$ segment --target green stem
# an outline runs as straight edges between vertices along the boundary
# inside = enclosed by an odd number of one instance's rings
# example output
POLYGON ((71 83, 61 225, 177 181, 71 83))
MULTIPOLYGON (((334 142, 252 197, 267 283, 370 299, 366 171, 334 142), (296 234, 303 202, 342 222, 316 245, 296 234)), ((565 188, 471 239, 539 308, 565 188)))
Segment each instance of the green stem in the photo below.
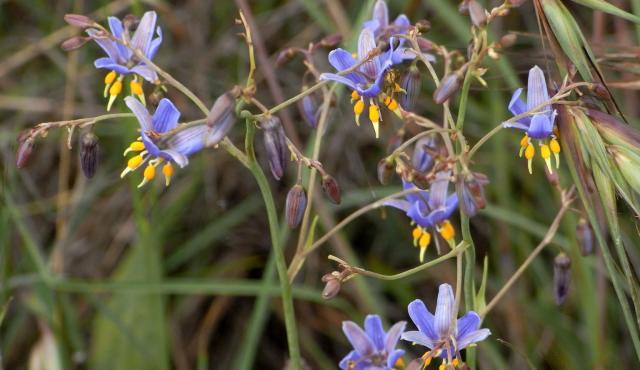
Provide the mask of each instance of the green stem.
POLYGON ((280 243, 280 236, 277 213, 273 196, 267 179, 256 159, 254 148, 255 124, 249 120, 246 120, 245 153, 246 151, 248 169, 252 172, 260 189, 266 207, 273 251, 276 259, 276 267, 279 277, 282 296, 283 310, 292 369, 297 370, 301 370, 301 360, 297 328, 292 296, 292 289, 287 274, 287 267, 284 254, 283 249, 280 243))

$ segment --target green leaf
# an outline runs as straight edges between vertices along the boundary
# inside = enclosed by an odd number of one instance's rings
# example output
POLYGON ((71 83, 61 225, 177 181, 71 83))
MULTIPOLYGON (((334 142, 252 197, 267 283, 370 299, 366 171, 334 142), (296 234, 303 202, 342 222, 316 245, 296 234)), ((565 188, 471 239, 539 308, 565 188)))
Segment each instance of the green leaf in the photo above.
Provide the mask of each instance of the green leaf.
POLYGON ((595 10, 599 10, 606 13, 637 23, 640 23, 640 17, 627 12, 605 1, 601 0, 572 0, 577 3, 591 8, 595 10))
POLYGON ((485 255, 483 266, 483 271, 482 280, 478 291, 476 295, 475 302, 475 311, 478 312, 484 311, 484 309, 486 306, 486 286, 488 274, 488 257, 489 256, 485 255))

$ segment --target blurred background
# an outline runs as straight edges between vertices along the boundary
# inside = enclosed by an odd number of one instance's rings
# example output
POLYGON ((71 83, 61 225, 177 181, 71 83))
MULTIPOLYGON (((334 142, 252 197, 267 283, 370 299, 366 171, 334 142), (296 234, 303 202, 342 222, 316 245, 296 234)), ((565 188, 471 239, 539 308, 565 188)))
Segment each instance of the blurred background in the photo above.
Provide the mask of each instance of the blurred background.
MULTIPOLYGON (((60 42, 79 32, 63 23, 64 13, 85 13, 104 23, 106 17, 155 10, 165 38, 155 61, 210 105, 223 92, 245 80, 248 68, 247 51, 235 22, 240 5, 250 10, 260 40, 255 47, 271 61, 259 64, 259 99, 271 107, 300 91, 305 80, 302 59, 295 58, 282 67, 273 63, 278 53, 289 46, 304 47, 330 34, 340 34, 350 46, 374 1, 330 0, 86 1, 0 0, 0 155, 2 159, 0 235, 0 369, 283 369, 286 365, 287 345, 264 208, 256 184, 248 172, 223 150, 207 150, 192 158, 188 168, 178 171, 170 187, 157 183, 138 191, 139 177, 118 178, 126 163, 121 151, 137 136, 135 119, 100 122, 93 131, 99 140, 99 164, 95 177, 88 181, 79 169, 79 132, 74 134, 69 151, 66 131, 52 131, 46 139, 37 141, 28 167, 18 170, 14 164, 19 132, 38 123, 104 114, 103 71, 96 71, 92 62, 103 53, 94 43, 69 53, 60 50, 60 42)), ((556 237, 482 324, 494 334, 478 347, 480 369, 637 369, 637 361, 598 250, 584 257, 576 240, 576 215, 566 216, 556 237), (563 250, 572 259, 572 280, 567 301, 558 307, 553 298, 553 257, 563 250)), ((419 297, 433 309, 439 283, 455 281, 455 261, 449 261, 406 279, 386 282, 360 276, 344 285, 336 299, 322 300, 320 276, 337 269, 326 257, 331 253, 375 272, 396 273, 418 264, 407 216, 391 208, 372 211, 349 225, 310 256, 294 283, 295 306, 304 360, 311 369, 332 369, 351 348, 341 332, 341 322, 349 318, 361 324, 366 313, 378 313, 389 323, 408 319, 406 304, 419 297)), ((479 282, 484 258, 488 257, 488 297, 492 297, 539 242, 559 207, 559 196, 543 174, 541 164, 530 177, 524 160, 517 158, 520 134, 506 129, 490 140, 475 157, 474 171, 485 173, 492 183, 487 187, 488 207, 471 221, 476 250, 479 282)), ((344 200, 336 207, 319 192, 313 207, 318 216, 317 237, 358 208, 400 189, 399 179, 384 187, 377 182, 376 167, 394 137, 394 125, 385 125, 379 141, 368 127, 356 127, 347 94, 340 94, 334 102, 320 160, 341 185, 344 200)), ((535 63, 545 67, 551 52, 542 48, 531 1, 492 24, 492 38, 515 31, 517 42, 496 60, 486 59, 488 88, 473 84, 466 127, 467 140, 473 142, 511 115, 505 110, 513 89, 526 84, 526 73, 535 63)), ((609 82, 637 80, 640 27, 565 0, 588 37, 609 82)), ((432 26, 426 37, 464 55, 470 36, 470 19, 458 13, 458 3, 450 0, 389 0, 391 18, 405 12, 413 22, 426 18, 432 26)), ((313 133, 294 105, 280 114, 290 139, 304 149, 313 133)), ((435 85, 424 75, 417 112, 440 123, 442 111, 430 98, 435 85)), ((614 91, 624 113, 635 125, 640 107, 633 85, 614 91)), ((295 183, 296 171, 292 164, 280 182, 270 180, 281 215, 287 190, 295 183)), ((182 113, 182 120, 201 119, 198 109, 174 88, 167 93, 182 113)), ((620 214, 623 230, 632 245, 638 245, 635 221, 628 213, 620 214)), ((287 231, 286 256, 291 257, 297 241, 297 230, 287 231)), ((316 54, 318 69, 330 72, 325 49, 316 54)), ((612 1, 628 11, 640 11, 639 1, 612 1)), ((240 144, 244 125, 238 123, 229 137, 240 144)), ((257 152, 264 169, 268 167, 260 139, 257 152)), ((638 250, 627 250, 633 266, 639 264, 638 250)), ((120 98, 111 112, 128 112, 120 98)), ((569 175, 562 167, 559 182, 569 184, 569 175)), ((423 354, 403 342, 411 357, 423 354)), ((437 257, 434 247, 427 252, 427 260, 437 257)), ((550 76, 560 84, 562 76, 550 76)))

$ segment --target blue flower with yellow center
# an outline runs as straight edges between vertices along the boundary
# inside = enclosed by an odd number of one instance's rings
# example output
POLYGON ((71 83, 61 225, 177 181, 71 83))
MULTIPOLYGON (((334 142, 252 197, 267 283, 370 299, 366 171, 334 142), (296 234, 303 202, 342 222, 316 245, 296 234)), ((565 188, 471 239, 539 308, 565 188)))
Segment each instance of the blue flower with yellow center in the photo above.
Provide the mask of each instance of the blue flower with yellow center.
POLYGON ((343 358, 339 365, 342 370, 390 370, 398 364, 403 363, 401 357, 405 351, 395 348, 405 327, 406 322, 402 321, 395 324, 390 328, 388 332, 384 331, 380 317, 377 315, 368 315, 365 320, 364 325, 364 330, 355 323, 351 321, 344 321, 342 327, 344 333, 354 348, 348 355, 343 358))
MULTIPOLYGON (((560 160, 559 156, 560 150, 560 145, 556 137, 555 120, 557 113, 551 105, 547 105, 531 116, 527 116, 520 119, 515 122, 506 122, 502 124, 506 128, 516 128, 526 132, 520 143, 520 149, 519 156, 525 155, 525 157, 528 161, 528 167, 529 173, 532 173, 532 160, 536 152, 532 140, 537 140, 540 148, 540 155, 544 159, 549 173, 553 172, 550 158, 552 153, 556 161, 556 167, 559 167, 560 160)), ((523 89, 519 88, 513 94, 510 102, 508 108, 514 116, 520 115, 544 104, 549 101, 549 96, 545 79, 544 73, 538 66, 534 66, 529 72, 528 76, 527 95, 526 105, 520 98, 523 89)))
POLYGON ((373 11, 372 18, 364 23, 364 28, 370 29, 376 37, 383 36, 389 37, 393 35, 406 34, 411 26, 409 19, 405 14, 401 14, 392 22, 389 21, 389 12, 387 4, 384 0, 378 0, 373 7, 373 11))

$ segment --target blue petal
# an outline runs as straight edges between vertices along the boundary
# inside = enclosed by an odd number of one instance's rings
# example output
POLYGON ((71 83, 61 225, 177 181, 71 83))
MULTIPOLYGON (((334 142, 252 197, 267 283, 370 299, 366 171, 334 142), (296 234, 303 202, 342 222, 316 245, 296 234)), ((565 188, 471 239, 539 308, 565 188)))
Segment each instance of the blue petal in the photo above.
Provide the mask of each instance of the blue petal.
MULTIPOLYGON (((350 53, 343 49, 339 48, 332 50, 329 54, 328 59, 330 63, 334 68, 340 72, 352 67, 357 62, 350 53)), ((357 73, 350 73, 345 76, 353 81, 357 84, 365 84, 366 80, 361 74, 357 73)))
POLYGON ((337 82, 343 84, 347 86, 353 90, 359 90, 355 82, 350 79, 346 77, 342 76, 332 73, 323 73, 319 76, 319 80, 329 80, 337 82))
POLYGON ((188 165, 188 159, 186 155, 175 150, 171 149, 167 149, 160 151, 159 155, 167 160, 173 160, 178 166, 182 168, 188 165))
POLYGON ((405 34, 410 26, 410 21, 406 15, 405 14, 401 14, 394 20, 394 24, 396 29, 394 30, 396 34, 405 34))
POLYGON ((408 201, 400 199, 392 199, 394 200, 389 200, 385 202, 384 203, 385 206, 390 206, 401 210, 405 212, 406 212, 410 209, 411 205, 408 201))
POLYGON ((135 32, 131 40, 131 46, 133 49, 137 49, 141 51, 144 55, 148 55, 152 38, 154 33, 157 16, 156 11, 149 11, 144 13, 144 14, 138 25, 138 27, 135 32))
POLYGON ((431 184, 429 192, 430 196, 428 203, 431 210, 436 210, 444 206, 447 196, 449 184, 450 176, 450 171, 441 171, 436 174, 434 180, 431 184))
POLYGON ((515 116, 527 112, 526 105, 520 98, 520 96, 523 90, 522 88, 517 88, 514 92, 508 106, 509 111, 515 116))
POLYGON ((155 56, 163 40, 163 37, 162 32, 160 27, 157 27, 157 31, 156 32, 158 37, 157 37, 151 41, 151 43, 147 56, 151 61, 155 56))
POLYGON ((375 348, 369 337, 366 334, 358 325, 351 321, 343 321, 342 328, 344 333, 358 354, 364 357, 370 355, 375 352, 375 348))
POLYGON ((528 136, 535 139, 544 139, 550 137, 553 131, 553 123, 546 114, 540 113, 533 116, 531 123, 527 131, 528 136))
POLYGON ((350 352, 340 361, 339 366, 341 369, 346 370, 353 370, 349 368, 349 363, 352 362, 358 362, 361 356, 360 356, 355 350, 350 352))
POLYGON ((402 334, 401 339, 424 346, 430 349, 432 349, 436 346, 436 342, 420 331, 409 331, 402 334))
MULTIPOLYGON (((432 342, 435 342, 438 338, 435 328, 435 317, 427 308, 422 300, 417 299, 408 304, 408 312, 411 319, 418 329, 422 333, 432 342)), ((405 335, 401 336, 404 340, 405 335)))
POLYGON ((148 66, 147 65, 139 64, 131 69, 131 72, 136 73, 143 77, 146 80, 152 83, 156 81, 158 79, 157 74, 155 71, 148 66))
POLYGON ((548 93, 544 73, 537 65, 530 69, 528 76, 527 97, 527 110, 531 110, 549 100, 549 96, 548 93))
POLYGON ((379 24, 378 20, 373 19, 371 20, 365 21, 363 24, 363 28, 369 29, 370 30, 375 34, 377 33, 380 28, 380 24, 379 24))
POLYGON ((118 63, 122 63, 124 62, 123 58, 120 54, 116 43, 109 39, 102 37, 97 36, 101 31, 94 29, 89 29, 85 32, 105 51, 109 58, 118 63))
MULTIPOLYGON (((228 133, 231 129, 236 121, 236 117, 234 113, 233 109, 226 110, 224 115, 220 115, 217 119, 214 125, 209 130, 206 135, 205 142, 205 146, 211 146, 215 145, 227 136, 228 133)), ((217 99, 212 108, 212 112, 216 108, 216 104, 218 101, 217 99)))
POLYGON ((473 311, 470 311, 462 317, 457 321, 457 332, 456 337, 461 338, 472 332, 477 330, 481 324, 481 320, 477 313, 473 311))
POLYGON ((427 214, 424 204, 420 202, 415 202, 417 203, 413 203, 413 208, 412 206, 406 214, 416 223, 422 227, 434 227, 435 224, 429 214, 427 214))
POLYGON ((145 148, 150 156, 155 158, 159 156, 161 151, 160 150, 156 144, 143 132, 142 131, 141 135, 145 148))
POLYGON ((405 351, 400 349, 398 349, 390 352, 388 356, 387 363, 387 368, 391 369, 395 369, 396 362, 404 355, 405 351))
POLYGON ((393 325, 386 334, 384 341, 384 345, 383 349, 388 353, 390 353, 394 350, 401 335, 404 331, 406 326, 406 322, 404 320, 393 325))
POLYGON ((153 125, 154 129, 157 133, 163 133, 170 130, 174 129, 177 125, 178 121, 180 117, 180 113, 173 103, 167 98, 163 98, 159 103, 157 108, 152 118, 153 125))
POLYGON ((526 125, 520 122, 508 122, 506 121, 502 123, 502 126, 505 128, 514 128, 519 129, 525 131, 527 131, 529 128, 528 124, 526 125))
POLYGON ((98 59, 94 61, 94 66, 99 69, 108 69, 116 72, 120 74, 124 74, 126 75, 132 73, 131 70, 124 66, 117 63, 112 59, 107 57, 103 57, 98 59))
POLYGON ((206 143, 206 136, 210 128, 204 125, 200 125, 184 129, 178 132, 167 140, 168 147, 186 156, 189 156, 203 149, 206 143))
MULTIPOLYGON (((361 31, 359 36, 358 43, 358 60, 360 61, 365 60, 372 50, 376 48, 376 44, 374 35, 372 31, 366 28, 361 31)), ((360 70, 368 77, 371 79, 376 79, 376 78, 380 72, 380 62, 378 57, 373 57, 373 58, 364 63, 360 66, 360 70)))
POLYGON ((379 27, 387 27, 389 24, 389 13, 387 3, 383 0, 378 0, 375 4, 373 8, 373 14, 372 19, 377 21, 379 27))
POLYGON ((141 130, 143 133, 147 131, 153 131, 154 129, 152 118, 145 106, 137 99, 132 96, 128 96, 124 98, 126 104, 136 117, 141 127, 141 130))
POLYGON ((457 349, 460 350, 467 347, 471 344, 476 343, 483 340, 487 338, 491 333, 489 329, 484 328, 484 329, 477 330, 466 334, 464 337, 457 338, 457 349))
POLYGON ((385 334, 380 317, 377 315, 368 315, 365 319, 364 325, 365 331, 367 335, 371 340, 375 346, 378 351, 383 351, 384 347, 385 334))
POLYGON ((432 168, 434 161, 432 155, 428 153, 436 149, 436 140, 434 135, 420 139, 416 144, 413 154, 412 161, 413 166, 420 172, 425 172, 432 168))
MULTIPOLYGON (((122 22, 117 17, 109 16, 108 21, 111 32, 116 39, 122 40, 122 36, 124 32, 122 22)), ((131 52, 126 46, 119 43, 116 43, 117 48, 120 55, 126 60, 130 59, 131 52)))
POLYGON ((452 325, 455 318, 455 299, 451 285, 445 283, 440 285, 438 294, 434 325, 439 338, 447 338, 452 334, 452 325))

